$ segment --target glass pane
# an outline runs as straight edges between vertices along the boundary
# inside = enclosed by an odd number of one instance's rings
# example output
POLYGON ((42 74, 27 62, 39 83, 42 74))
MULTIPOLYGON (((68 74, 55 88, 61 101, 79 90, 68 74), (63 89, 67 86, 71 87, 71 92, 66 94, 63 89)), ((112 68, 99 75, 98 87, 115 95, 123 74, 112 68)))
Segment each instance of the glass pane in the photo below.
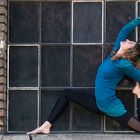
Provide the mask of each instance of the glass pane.
POLYGON ((128 88, 136 86, 135 85, 135 81, 127 77, 124 77, 126 78, 122 80, 118 86, 122 88, 128 87, 128 88))
POLYGON ((10 26, 10 33, 9 38, 10 36, 10 42, 15 43, 19 43, 38 42, 38 15, 39 3, 37 2, 10 2, 10 26))
POLYGON ((10 54, 9 58, 10 68, 10 86, 16 86, 14 87, 25 86, 29 87, 36 86, 37 86, 38 70, 38 56, 37 47, 25 47, 23 46, 17 47, 14 46, 10 47, 10 54))
POLYGON ((27 131, 32 130, 32 129, 37 127, 37 96, 36 91, 10 91, 9 98, 9 126, 8 130, 11 131, 27 131))
MULTIPOLYGON (((106 42, 114 42, 121 28, 131 20, 134 18, 135 18, 135 2, 107 2, 106 5, 106 42)), ((134 33, 128 38, 131 40, 135 40, 135 33, 134 33)))
POLYGON ((90 43, 101 42, 102 40, 102 3, 92 2, 94 3, 88 2, 80 2, 78 3, 74 3, 74 9, 73 30, 73 39, 74 43, 90 43))
MULTIPOLYGON (((133 87, 135 83, 133 80, 127 77, 124 78, 126 79, 124 79, 120 82, 119 87, 123 87, 121 88, 128 87, 133 87)), ((104 59, 107 58, 107 55, 108 57, 111 52, 113 47, 113 45, 108 46, 110 45, 106 46, 104 46, 103 49, 104 59)))
MULTIPOLYGON (((56 102, 62 94, 62 91, 44 90, 43 89, 41 96, 41 124, 47 120, 47 118, 51 112, 56 102)), ((69 129, 69 117, 70 113, 69 115, 70 106, 68 105, 55 121, 53 125, 52 132, 53 130, 58 131, 68 131, 69 129)))
POLYGON ((74 46, 74 56, 73 73, 73 86, 86 86, 93 87, 93 86, 95 79, 98 67, 101 64, 102 60, 102 46, 74 46))
POLYGON ((42 86, 55 86, 53 87, 62 86, 69 86, 70 76, 70 48, 67 46, 43 46, 41 51, 42 59, 42 86))
MULTIPOLYGON (((84 108, 79 105, 75 104, 73 104, 73 130, 82 131, 101 131, 103 127, 102 125, 102 121, 101 117, 103 116, 97 114, 94 112, 92 112, 84 108)), ((87 91, 84 91, 86 95, 91 97, 92 99, 93 97, 93 91, 89 90, 85 90, 87 91)), ((83 90, 82 91, 83 93, 83 90)))
POLYGON ((103 59, 105 60, 111 53, 114 46, 115 45, 105 45, 107 46, 103 46, 103 59))
POLYGON ((51 43, 69 43, 70 41, 70 22, 71 24, 70 18, 71 14, 70 13, 70 2, 42 2, 42 29, 41 27, 42 35, 42 42, 51 43))
MULTIPOLYGON (((125 106, 128 111, 132 114, 134 114, 134 97, 131 91, 127 90, 121 90, 123 91, 118 91, 117 96, 118 94, 118 96, 121 100, 125 106)), ((131 130, 127 128, 126 128, 118 123, 112 119, 108 118, 106 118, 106 130, 113 131, 122 131, 126 130, 133 131, 131 130)))

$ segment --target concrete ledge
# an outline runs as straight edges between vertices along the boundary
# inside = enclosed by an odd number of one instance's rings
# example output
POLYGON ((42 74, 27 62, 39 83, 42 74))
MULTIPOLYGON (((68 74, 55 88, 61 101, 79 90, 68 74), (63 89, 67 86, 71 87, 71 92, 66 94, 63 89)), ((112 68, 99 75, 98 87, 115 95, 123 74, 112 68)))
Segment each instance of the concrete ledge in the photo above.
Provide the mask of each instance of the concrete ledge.
POLYGON ((26 135, 3 135, 0 140, 30 140, 28 136, 26 135))
POLYGON ((31 139, 26 135, 20 135, 16 134, 12 135, 0 135, 0 140, 140 140, 140 135, 138 134, 129 134, 131 135, 127 134, 90 134, 82 133, 80 134, 57 134, 41 135, 33 135, 31 138, 31 139))

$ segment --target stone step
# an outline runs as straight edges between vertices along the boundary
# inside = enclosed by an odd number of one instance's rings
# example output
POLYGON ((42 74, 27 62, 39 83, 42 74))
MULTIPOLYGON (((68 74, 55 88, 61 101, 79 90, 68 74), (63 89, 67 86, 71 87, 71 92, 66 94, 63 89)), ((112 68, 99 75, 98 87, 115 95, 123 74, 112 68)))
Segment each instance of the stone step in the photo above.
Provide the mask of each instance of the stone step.
POLYGON ((0 140, 140 140, 140 134, 97 134, 81 133, 76 133, 72 134, 57 134, 41 135, 34 135, 30 138, 26 135, 13 134, 11 135, 0 135, 0 140))

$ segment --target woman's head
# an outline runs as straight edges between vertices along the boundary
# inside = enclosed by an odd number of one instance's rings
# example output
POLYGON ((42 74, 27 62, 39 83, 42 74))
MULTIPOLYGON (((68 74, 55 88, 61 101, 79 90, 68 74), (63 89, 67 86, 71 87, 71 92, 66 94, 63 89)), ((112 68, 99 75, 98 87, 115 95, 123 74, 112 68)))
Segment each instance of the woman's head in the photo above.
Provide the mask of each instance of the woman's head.
POLYGON ((125 41, 120 43, 120 48, 112 58, 112 60, 115 60, 123 58, 126 59, 130 60, 135 66, 139 65, 140 68, 140 45, 137 43, 133 41, 127 40, 125 41))
POLYGON ((133 41, 131 41, 127 39, 126 41, 121 41, 120 44, 120 50, 122 51, 126 51, 130 49, 134 48, 134 47, 137 43, 133 41))

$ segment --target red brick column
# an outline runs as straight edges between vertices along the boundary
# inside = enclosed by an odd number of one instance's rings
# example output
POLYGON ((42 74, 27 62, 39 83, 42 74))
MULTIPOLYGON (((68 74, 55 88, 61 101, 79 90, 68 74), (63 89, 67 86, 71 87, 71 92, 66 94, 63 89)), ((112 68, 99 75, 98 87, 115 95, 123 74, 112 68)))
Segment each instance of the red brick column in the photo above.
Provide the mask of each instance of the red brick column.
MULTIPOLYGON (((1 133, 5 131, 6 125, 6 50, 7 46, 6 45, 2 45, 4 46, 2 49, 0 45, 0 131, 1 133)), ((8 28, 7 19, 7 0, 0 0, 0 41, 1 39, 6 43, 7 41, 7 26, 8 28)))

